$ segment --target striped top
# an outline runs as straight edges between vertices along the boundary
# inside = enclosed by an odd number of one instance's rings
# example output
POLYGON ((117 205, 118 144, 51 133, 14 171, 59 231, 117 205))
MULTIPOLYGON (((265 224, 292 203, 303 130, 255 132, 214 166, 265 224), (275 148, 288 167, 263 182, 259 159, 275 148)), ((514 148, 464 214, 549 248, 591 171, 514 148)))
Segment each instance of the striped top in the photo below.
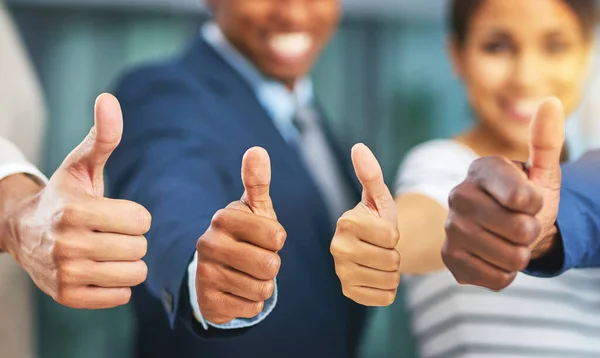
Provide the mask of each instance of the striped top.
MULTIPOLYGON (((459 285, 448 271, 419 276, 412 276, 404 279, 408 305, 412 318, 412 326, 422 358, 477 358, 482 357, 505 358, 538 357, 573 358, 600 357, 600 269, 573 270, 559 277, 550 279, 534 278, 520 273, 509 288, 499 293, 480 288, 459 285)), ((447 199, 450 191, 465 179, 470 165, 477 157, 474 152, 452 140, 434 140, 421 145, 411 151, 400 168, 396 190, 397 194, 416 193, 428 196, 447 208, 447 199)))

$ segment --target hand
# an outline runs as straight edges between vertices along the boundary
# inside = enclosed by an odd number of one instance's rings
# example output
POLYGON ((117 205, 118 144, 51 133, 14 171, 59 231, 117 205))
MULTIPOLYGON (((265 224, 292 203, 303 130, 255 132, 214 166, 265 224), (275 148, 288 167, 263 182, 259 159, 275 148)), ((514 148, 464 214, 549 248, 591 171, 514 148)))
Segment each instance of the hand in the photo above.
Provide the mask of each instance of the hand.
POLYGON ((141 259, 146 254, 147 242, 143 235, 150 229, 151 217, 147 210, 135 203, 104 198, 103 168, 107 160, 120 141, 123 125, 120 107, 116 98, 106 94, 98 97, 95 110, 95 125, 82 143, 72 151, 52 177, 45 188, 16 207, 9 217, 9 231, 15 236, 7 244, 7 250, 28 273, 39 288, 59 303, 72 308, 89 309, 109 308, 125 304, 130 300, 131 287, 143 283, 147 274, 147 267, 141 259))
POLYGON ((336 272, 341 282, 344 295, 358 303, 369 306, 388 306, 394 302, 400 281, 400 254, 396 249, 399 239, 398 220, 395 202, 388 188, 384 182, 382 171, 374 155, 366 146, 359 144, 352 149, 352 158, 356 174, 363 187, 362 201, 353 209, 347 212, 338 220, 336 232, 331 244, 331 252, 334 258, 336 272))
POLYGON ((242 164, 242 179, 245 191, 240 201, 233 202, 215 214, 208 229, 197 242, 198 260, 196 286, 199 306, 204 319, 214 324, 225 324, 237 318, 252 318, 262 312, 265 302, 273 295, 275 287, 274 279, 278 274, 281 263, 278 253, 283 247, 286 237, 286 232, 277 219, 269 193, 271 177, 270 159, 266 150, 257 147, 249 150, 244 156, 242 164))
POLYGON ((531 123, 530 140, 530 158, 527 175, 521 166, 515 164, 504 158, 490 157, 477 160, 471 167, 467 179, 452 192, 449 199, 450 209, 446 230, 447 238, 442 253, 445 264, 459 282, 499 290, 506 288, 515 278, 518 272, 526 268, 532 259, 544 256, 551 248, 557 230, 555 224, 559 205, 561 181, 560 154, 563 148, 565 132, 563 107, 559 100, 552 98, 544 101, 531 123))

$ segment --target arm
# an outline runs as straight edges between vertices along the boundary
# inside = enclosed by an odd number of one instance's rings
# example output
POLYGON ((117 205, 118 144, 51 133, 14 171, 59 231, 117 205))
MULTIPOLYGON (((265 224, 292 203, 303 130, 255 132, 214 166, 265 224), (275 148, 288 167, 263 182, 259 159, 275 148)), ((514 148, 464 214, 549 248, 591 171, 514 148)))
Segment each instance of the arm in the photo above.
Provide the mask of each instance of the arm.
POLYGON ((579 160, 564 167, 559 210, 556 222, 558 232, 547 239, 547 248, 540 253, 541 257, 534 261, 534 265, 527 272, 541 276, 553 276, 558 275, 572 268, 579 268, 600 267, 600 184, 600 150, 588 153, 579 160))
POLYGON ((436 201, 424 195, 418 194, 403 194, 396 197, 396 204, 398 212, 398 226, 400 233, 400 239, 396 248, 401 254, 402 258, 399 270, 404 274, 425 274, 440 270, 445 268, 441 255, 441 251, 445 236, 444 227, 448 214, 447 210, 436 201))
POLYGON ((446 235, 444 229, 448 215, 448 198, 451 190, 461 182, 466 177, 468 168, 476 156, 470 150, 455 142, 446 140, 428 142, 420 145, 415 148, 408 154, 400 167, 396 187, 396 202, 398 213, 400 240, 397 248, 402 255, 401 270, 402 274, 425 274, 445 269, 441 254, 443 243, 446 235))

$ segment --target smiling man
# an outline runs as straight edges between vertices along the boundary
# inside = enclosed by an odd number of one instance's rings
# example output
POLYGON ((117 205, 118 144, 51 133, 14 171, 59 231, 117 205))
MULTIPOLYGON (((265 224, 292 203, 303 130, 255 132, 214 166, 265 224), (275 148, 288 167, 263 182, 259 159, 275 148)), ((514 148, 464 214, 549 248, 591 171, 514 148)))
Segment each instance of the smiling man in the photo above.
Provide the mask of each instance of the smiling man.
POLYGON ((213 0, 208 2, 215 19, 203 26, 198 37, 184 55, 170 62, 144 67, 124 76, 118 92, 126 118, 123 141, 107 166, 113 196, 136 199, 153 213, 153 227, 148 236, 149 280, 133 294, 139 325, 138 357, 354 357, 366 311, 343 296, 329 250, 337 219, 361 199, 348 155, 338 151, 314 97, 312 85, 308 75, 320 53, 336 29, 340 14, 340 0, 213 0))

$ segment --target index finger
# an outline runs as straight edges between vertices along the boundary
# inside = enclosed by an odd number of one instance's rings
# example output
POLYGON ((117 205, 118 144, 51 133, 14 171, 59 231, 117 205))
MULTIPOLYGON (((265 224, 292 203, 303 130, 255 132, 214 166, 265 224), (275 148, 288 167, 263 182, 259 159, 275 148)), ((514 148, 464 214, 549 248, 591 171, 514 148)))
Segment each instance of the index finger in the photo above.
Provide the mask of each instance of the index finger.
POLYGON ((366 212, 361 212, 351 211, 343 216, 338 220, 337 227, 337 232, 345 232, 350 234, 365 242, 381 248, 390 249, 395 249, 399 240, 399 232, 397 226, 382 218, 371 215, 366 212))
POLYGON ((273 252, 280 251, 283 247, 287 235, 285 229, 278 221, 256 214, 244 210, 245 206, 240 203, 241 209, 236 209, 236 203, 229 205, 227 209, 221 210, 215 214, 212 220, 212 225, 218 230, 224 233, 238 241, 242 241, 273 252))
POLYGON ((62 211, 62 223, 68 225, 73 226, 84 227, 91 230, 100 232, 136 236, 140 236, 145 234, 149 231, 151 224, 151 215, 144 207, 136 203, 130 201, 104 198, 93 198, 86 201, 68 206, 62 211))
POLYGON ((479 159, 472 164, 469 170, 468 178, 473 181, 478 187, 489 195, 502 206, 509 210, 531 215, 535 215, 541 210, 543 203, 543 198, 536 187, 527 177, 522 167, 519 167, 507 159, 502 157, 487 157, 479 159))

